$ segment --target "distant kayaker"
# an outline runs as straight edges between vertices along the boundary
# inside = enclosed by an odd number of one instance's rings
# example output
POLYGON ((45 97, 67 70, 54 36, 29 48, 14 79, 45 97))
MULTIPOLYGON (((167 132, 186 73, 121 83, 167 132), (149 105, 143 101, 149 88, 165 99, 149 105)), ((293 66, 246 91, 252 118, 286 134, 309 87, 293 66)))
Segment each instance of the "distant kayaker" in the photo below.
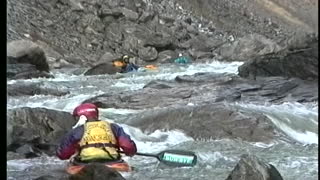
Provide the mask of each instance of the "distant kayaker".
POLYGON ((114 66, 122 68, 121 69, 121 73, 126 73, 134 71, 137 71, 139 68, 139 66, 138 66, 131 61, 130 60, 131 57, 127 55, 125 55, 120 58, 116 60, 113 60, 112 62, 114 66))
POLYGON ((58 147, 56 154, 61 160, 65 160, 71 157, 75 158, 71 161, 75 163, 104 162, 110 162, 121 161, 121 157, 118 151, 121 149, 128 156, 134 156, 137 151, 135 142, 131 139, 129 135, 124 132, 123 128, 118 125, 114 123, 110 123, 106 121, 102 121, 98 119, 99 113, 97 106, 93 104, 89 103, 85 103, 78 106, 73 110, 73 115, 78 121, 77 125, 64 138, 58 147))

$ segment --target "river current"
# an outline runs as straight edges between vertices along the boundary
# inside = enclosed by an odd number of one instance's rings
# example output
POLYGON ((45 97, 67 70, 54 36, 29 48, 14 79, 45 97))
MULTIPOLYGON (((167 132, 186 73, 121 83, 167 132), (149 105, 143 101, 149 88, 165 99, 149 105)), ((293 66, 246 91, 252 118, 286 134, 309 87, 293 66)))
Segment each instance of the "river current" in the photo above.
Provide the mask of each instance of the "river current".
MULTIPOLYGON (((286 102, 282 104, 266 104, 262 105, 235 103, 229 104, 247 111, 252 111, 265 114, 273 124, 294 141, 277 140, 269 144, 259 143, 251 143, 233 139, 210 140, 206 139, 194 139, 185 135, 181 130, 164 131, 160 129, 150 133, 146 133, 137 128, 126 125, 125 120, 133 113, 144 113, 144 110, 115 109, 101 109, 101 119, 106 118, 114 122, 119 122, 136 143, 139 152, 155 153, 169 148, 195 151, 198 157, 198 164, 194 167, 177 168, 167 167, 161 164, 155 158, 136 156, 131 158, 123 157, 129 164, 135 167, 136 171, 129 173, 122 173, 125 178, 131 180, 181 180, 200 180, 204 179, 225 180, 239 160, 241 154, 247 153, 255 155, 274 165, 286 180, 309 179, 307 180, 318 179, 318 104, 312 103, 292 103, 286 102)), ((212 72, 223 75, 228 74, 236 74, 238 66, 242 64, 241 62, 226 63, 214 61, 206 64, 194 64, 185 66, 161 65, 157 71, 140 72, 124 74, 91 76, 73 75, 71 70, 56 70, 52 72, 55 78, 51 79, 11 80, 7 84, 24 83, 39 83, 44 87, 51 87, 71 91, 68 95, 60 97, 45 95, 14 97, 8 97, 7 105, 8 109, 20 107, 42 107, 69 112, 84 100, 111 91, 117 92, 140 89, 149 82, 153 80, 172 80, 178 75, 190 75, 200 72, 212 72)), ((14 160, 7 161, 8 179, 26 180, 35 178, 43 175, 48 171, 62 171, 67 161, 61 161, 54 157, 44 156, 38 158, 14 160)))

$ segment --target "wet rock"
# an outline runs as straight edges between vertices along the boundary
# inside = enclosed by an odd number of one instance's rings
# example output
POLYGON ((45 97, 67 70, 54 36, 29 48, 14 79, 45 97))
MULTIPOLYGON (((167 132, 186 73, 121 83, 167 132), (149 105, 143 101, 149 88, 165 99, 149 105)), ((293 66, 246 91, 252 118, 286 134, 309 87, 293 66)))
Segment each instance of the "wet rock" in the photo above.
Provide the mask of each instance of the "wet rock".
POLYGON ((110 74, 114 74, 118 72, 119 74, 121 71, 121 69, 114 66, 110 63, 109 62, 107 63, 102 63, 95 66, 91 68, 84 73, 84 75, 89 76, 89 75, 93 75, 110 74))
POLYGON ((226 180, 283 180, 283 179, 281 175, 277 169, 272 165, 267 163, 253 155, 249 155, 246 154, 242 155, 240 160, 236 166, 229 175, 226 180))
MULTIPOLYGON (((247 62, 238 68, 239 70, 239 75, 242 77, 251 78, 255 78, 258 76, 276 76, 293 77, 297 77, 303 79, 318 79, 318 39, 308 39, 308 46, 303 45, 299 47, 295 47, 284 50, 280 52, 258 57, 247 62)), ((298 44, 294 46, 299 46, 298 44)))
POLYGON ((171 88, 175 85, 172 85, 172 83, 164 81, 151 81, 151 82, 147 84, 142 88, 147 88, 160 89, 171 88))
POLYGON ((146 111, 143 115, 137 115, 129 120, 129 125, 138 127, 144 131, 149 132, 153 132, 158 129, 165 129, 170 130, 177 129, 181 130, 189 136, 194 138, 217 139, 227 138, 228 139, 237 139, 239 138, 246 141, 257 142, 269 142, 279 135, 275 128, 265 116, 259 114, 242 112, 240 110, 228 106, 223 103, 212 103, 207 105, 195 106, 190 105, 188 106, 170 107, 155 111, 146 111))
POLYGON ((10 160, 17 159, 21 159, 25 158, 25 156, 21 154, 10 151, 7 151, 7 161, 10 160))
POLYGON ((226 74, 223 76, 212 73, 199 73, 192 75, 178 76, 174 81, 166 82, 164 86, 162 81, 150 83, 151 88, 146 88, 136 91, 116 93, 108 93, 88 99, 84 102, 98 103, 100 107, 106 108, 145 109, 159 107, 185 106, 190 102, 195 104, 202 103, 227 101, 228 102, 237 102, 262 104, 266 102, 274 103, 293 102, 313 102, 318 99, 317 88, 318 84, 317 81, 307 81, 299 79, 279 77, 267 77, 254 81, 249 79, 245 79, 234 75, 226 74), (303 91, 304 88, 308 88, 308 90, 303 91), (169 84, 170 88, 165 88, 169 84))
MULTIPOLYGON (((124 108, 141 109, 157 107, 165 107, 174 104, 179 103, 180 100, 189 99, 192 95, 192 90, 186 88, 182 89, 176 88, 169 88, 161 89, 161 91, 155 90, 150 89, 152 88, 145 88, 145 89, 131 93, 127 93, 125 92, 117 94, 105 94, 89 99, 83 102, 93 102, 100 106, 98 107, 109 108, 113 107, 116 108, 124 108)), ((180 102, 183 103, 185 102, 180 102)))
POLYGON ((93 163, 86 166, 78 173, 69 177, 69 180, 125 180, 120 173, 107 167, 102 164, 94 163, 93 163))
POLYGON ((39 78, 54 78, 54 76, 46 72, 42 71, 41 72, 38 71, 34 72, 26 72, 20 73, 10 78, 13 79, 24 79, 39 78))
POLYGON ((269 77, 259 78, 255 81, 243 79, 236 77, 232 77, 229 81, 221 82, 222 86, 218 88, 216 92, 218 97, 215 101, 221 101, 226 100, 229 102, 237 101, 242 102, 258 103, 265 102, 281 103, 284 102, 314 102, 315 99, 319 99, 315 89, 319 84, 315 81, 306 81, 299 79, 295 78, 273 77, 269 77), (305 91, 301 90, 305 88, 305 91))
POLYGON ((76 122, 70 113, 59 111, 42 108, 36 108, 22 107, 24 108, 9 109, 7 112, 7 146, 11 151, 15 151, 22 146, 27 144, 40 151, 51 155, 55 154, 54 148, 50 148, 44 147, 42 150, 40 144, 49 144, 48 146, 52 144, 58 144, 61 139, 72 127, 76 122))
POLYGON ((167 50, 159 52, 157 59, 157 62, 162 63, 167 63, 174 62, 172 61, 178 57, 178 54, 175 52, 171 50, 167 50))
POLYGON ((63 96, 70 93, 68 92, 70 91, 62 90, 57 89, 59 88, 42 87, 42 84, 8 84, 7 87, 7 91, 9 96, 23 96, 27 95, 31 96, 36 95, 46 95, 63 96))
MULTIPOLYGON (((7 77, 11 79, 12 77, 12 79, 16 79, 15 77, 20 73, 21 73, 38 72, 35 66, 30 64, 22 63, 24 64, 7 64, 7 77)), ((8 58, 6 59, 13 59, 10 57, 8 58)))
POLYGON ((15 58, 13 63, 12 59, 7 59, 9 60, 8 64, 25 63, 30 64, 35 66, 37 70, 49 72, 49 66, 47 62, 46 57, 44 52, 39 46, 32 42, 27 40, 19 40, 15 41, 12 41, 8 43, 7 44, 7 56, 15 58))
POLYGON ((238 61, 245 61, 249 60, 254 57, 271 53, 277 52, 281 49, 279 45, 274 41, 263 36, 258 34, 251 34, 244 37, 238 39, 231 43, 232 44, 227 43, 223 45, 217 50, 219 55, 221 56, 223 60, 238 61))

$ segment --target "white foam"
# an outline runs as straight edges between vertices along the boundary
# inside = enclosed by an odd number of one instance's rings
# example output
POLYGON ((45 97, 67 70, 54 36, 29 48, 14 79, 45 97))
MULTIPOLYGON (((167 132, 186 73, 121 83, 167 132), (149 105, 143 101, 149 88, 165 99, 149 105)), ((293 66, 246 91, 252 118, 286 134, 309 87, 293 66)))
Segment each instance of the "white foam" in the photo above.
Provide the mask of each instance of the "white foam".
POLYGON ((139 152, 158 152, 164 150, 169 147, 172 146, 185 142, 189 141, 193 141, 193 138, 187 136, 182 132, 179 130, 173 130, 167 131, 161 130, 157 130, 151 134, 147 134, 143 133, 140 129, 136 128, 123 124, 121 124, 121 125, 127 134, 128 133, 135 142, 137 146, 139 152))
MULTIPOLYGON (((17 103, 14 105, 7 104, 8 109, 22 107, 33 107, 31 108, 39 107, 63 111, 70 112, 78 105, 85 100, 91 98, 100 94, 104 92, 96 92, 96 95, 95 93, 89 94, 83 94, 75 96, 64 96, 60 97, 52 96, 38 95, 32 96, 28 98, 28 101, 24 101, 24 103, 17 103)), ((21 102, 22 100, 21 99, 17 100, 13 99, 8 100, 11 101, 16 101, 21 102)))
POLYGON ((238 67, 244 63, 242 62, 227 62, 213 61, 209 63, 197 64, 192 64, 185 66, 175 66, 177 65, 161 66, 158 72, 151 71, 146 73, 142 72, 132 73, 128 74, 123 78, 118 80, 113 86, 116 87, 127 88, 131 90, 135 90, 143 88, 144 85, 153 80, 173 80, 176 76, 187 75, 192 75, 196 73, 202 72, 227 73, 231 73, 235 74, 238 73, 238 67))
POLYGON ((235 103, 234 105, 250 111, 263 113, 265 115, 280 129, 289 136, 297 141, 301 143, 308 144, 318 144, 318 113, 316 109, 314 104, 310 104, 292 103, 287 102, 279 105, 269 105, 267 104, 263 105, 259 105, 239 103, 235 103))
POLYGON ((13 171, 22 171, 30 167, 38 166, 40 167, 44 165, 64 165, 66 161, 62 161, 55 157, 41 156, 43 157, 39 157, 30 159, 24 159, 8 160, 7 163, 7 172, 8 170, 13 171))
POLYGON ((284 123, 282 123, 277 119, 269 115, 266 116, 279 128, 292 138, 302 143, 309 144, 318 144, 318 134, 308 131, 302 132, 296 131, 298 130, 293 129, 284 123))

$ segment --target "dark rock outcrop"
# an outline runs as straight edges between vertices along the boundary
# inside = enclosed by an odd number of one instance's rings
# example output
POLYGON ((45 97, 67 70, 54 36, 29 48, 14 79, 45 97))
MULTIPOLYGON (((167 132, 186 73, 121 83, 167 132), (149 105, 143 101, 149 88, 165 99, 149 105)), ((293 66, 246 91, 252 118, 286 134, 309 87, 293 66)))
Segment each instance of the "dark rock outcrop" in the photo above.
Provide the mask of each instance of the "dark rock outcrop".
POLYGON ((277 53, 274 53, 263 56, 258 57, 247 62, 239 67, 239 75, 243 77, 255 78, 258 76, 276 76, 293 77, 297 77, 303 79, 318 79, 318 38, 312 38, 307 40, 299 44, 292 44, 289 48, 277 53))
POLYGON ((233 170, 227 178, 226 180, 283 180, 282 176, 281 175, 277 169, 272 165, 267 163, 253 155, 249 155, 245 154, 246 155, 242 155, 240 160, 233 170))
POLYGON ((58 144, 61 139, 72 127, 76 123, 75 120, 70 113, 42 108, 36 108, 22 107, 24 108, 9 109, 7 112, 7 151, 20 152, 27 156, 29 154, 37 155, 38 152, 43 152, 51 155, 55 154, 55 148, 57 147, 51 145, 58 144))
POLYGON ((69 177, 69 180, 125 180, 120 173, 107 167, 102 164, 97 163, 93 163, 86 166, 78 173, 69 177))

